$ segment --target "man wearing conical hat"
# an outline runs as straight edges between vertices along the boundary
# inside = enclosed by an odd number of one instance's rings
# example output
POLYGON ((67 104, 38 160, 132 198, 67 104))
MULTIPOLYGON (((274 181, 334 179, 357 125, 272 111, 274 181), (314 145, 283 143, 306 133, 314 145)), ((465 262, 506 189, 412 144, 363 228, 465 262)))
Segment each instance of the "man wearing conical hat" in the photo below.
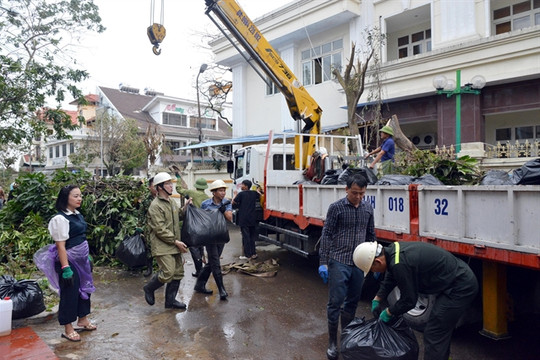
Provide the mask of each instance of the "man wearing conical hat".
POLYGON ((393 138, 394 133, 392 127, 387 125, 379 130, 382 142, 381 146, 370 152, 366 154, 366 158, 372 155, 376 154, 376 156, 369 166, 372 170, 379 161, 380 161, 383 169, 383 173, 390 173, 387 169, 391 169, 391 164, 392 166, 395 150, 395 144, 393 138))

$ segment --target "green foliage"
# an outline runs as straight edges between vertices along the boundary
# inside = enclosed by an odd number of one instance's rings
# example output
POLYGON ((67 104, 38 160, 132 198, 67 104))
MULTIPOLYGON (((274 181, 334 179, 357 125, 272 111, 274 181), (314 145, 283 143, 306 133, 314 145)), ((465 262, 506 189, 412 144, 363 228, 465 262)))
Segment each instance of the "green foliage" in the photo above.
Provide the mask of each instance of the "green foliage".
POLYGON ((478 184, 481 180, 483 173, 477 166, 477 160, 467 155, 456 159, 451 159, 436 155, 436 154, 426 150, 417 150, 412 153, 401 152, 395 155, 395 173, 417 177, 427 174, 431 174, 438 179, 445 185, 469 185, 478 184))
POLYGON ((133 234, 140 221, 140 207, 142 202, 149 194, 149 189, 137 179, 125 175, 98 180, 93 179, 90 173, 84 171, 76 172, 57 170, 49 179, 42 173, 23 173, 17 180, 18 185, 15 198, 7 202, 5 207, 0 211, 0 273, 10 273, 14 274, 29 273, 35 270, 33 263, 33 255, 40 247, 54 243, 48 232, 48 222, 57 213, 55 206, 58 193, 61 187, 71 184, 77 184, 81 189, 83 200, 80 210, 88 224, 87 237, 91 252, 96 260, 96 264, 117 264, 114 258, 115 249, 125 236, 133 234))
POLYGON ((102 32, 106 29, 101 24, 97 6, 90 0, 51 1, 33 0, 12 0, 4 3, 0 10, 0 142, 18 144, 43 134, 45 129, 43 120, 47 120, 54 128, 56 137, 63 138, 67 136, 65 130, 73 127, 70 116, 60 109, 60 105, 66 98, 66 93, 83 104, 84 97, 76 85, 89 77, 85 70, 75 68, 77 61, 70 56, 70 47, 82 43, 81 36, 89 32, 102 32), (47 108, 39 115, 37 111, 42 109, 51 98, 57 103, 56 108, 47 108))

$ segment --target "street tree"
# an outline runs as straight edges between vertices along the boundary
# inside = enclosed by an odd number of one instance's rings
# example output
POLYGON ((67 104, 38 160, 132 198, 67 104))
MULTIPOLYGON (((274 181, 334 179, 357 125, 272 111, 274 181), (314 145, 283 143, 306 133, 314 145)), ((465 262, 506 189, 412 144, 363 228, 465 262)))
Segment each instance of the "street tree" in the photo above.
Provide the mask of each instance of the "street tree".
POLYGON ((88 77, 88 72, 77 67, 77 59, 73 58, 71 49, 81 42, 82 37, 90 32, 102 32, 106 29, 102 26, 97 6, 90 0, 16 0, 0 1, 0 143, 8 143, 19 144, 45 134, 46 130, 43 120, 53 126, 54 133, 50 135, 60 138, 68 137, 66 131, 75 127, 70 118, 60 107, 68 94, 83 105, 84 97, 77 85, 88 77), (52 100, 56 107, 46 106, 52 100), (45 108, 39 116, 35 112, 45 108))
POLYGON ((226 78, 226 74, 231 70, 218 65, 211 65, 205 72, 199 88, 201 92, 203 100, 203 104, 200 105, 205 107, 205 111, 210 110, 214 112, 230 126, 232 127, 232 121, 224 114, 224 105, 228 100, 229 93, 233 90, 232 81, 226 78))
POLYGON ((145 148, 144 139, 138 132, 138 128, 135 120, 130 118, 123 119, 104 113, 96 117, 96 122, 89 128, 88 137, 84 140, 76 153, 70 155, 70 159, 73 164, 87 167, 91 163, 95 162, 96 159, 103 160, 103 165, 106 169, 109 175, 115 175, 119 173, 130 174, 134 168, 145 166, 147 155, 145 148))

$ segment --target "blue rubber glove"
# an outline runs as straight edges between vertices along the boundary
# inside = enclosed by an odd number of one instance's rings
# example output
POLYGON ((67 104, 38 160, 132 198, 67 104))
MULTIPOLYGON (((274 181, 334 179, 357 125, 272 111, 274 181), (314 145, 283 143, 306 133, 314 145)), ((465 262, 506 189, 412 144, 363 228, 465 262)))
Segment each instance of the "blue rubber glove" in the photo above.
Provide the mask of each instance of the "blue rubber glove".
POLYGON ((319 274, 325 284, 328 282, 328 269, 327 265, 320 265, 318 269, 319 274))
POLYGON ((385 311, 382 311, 379 318, 385 323, 387 323, 391 320, 392 316, 387 311, 387 309, 383 310, 385 311))
POLYGON ((374 317, 375 318, 379 318, 379 317, 381 314, 382 309, 379 300, 372 300, 372 306, 371 310, 374 317))

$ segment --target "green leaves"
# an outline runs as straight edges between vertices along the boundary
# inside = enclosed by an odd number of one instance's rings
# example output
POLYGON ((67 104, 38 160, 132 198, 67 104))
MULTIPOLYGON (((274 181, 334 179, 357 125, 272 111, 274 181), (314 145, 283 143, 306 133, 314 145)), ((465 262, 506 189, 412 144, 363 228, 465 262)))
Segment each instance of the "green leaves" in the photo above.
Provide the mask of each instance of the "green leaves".
POLYGON ((410 154, 403 152, 396 154, 395 161, 395 168, 397 173, 419 177, 425 174, 431 174, 437 178, 446 185, 469 185, 478 184, 481 180, 483 174, 477 165, 477 160, 467 155, 456 159, 445 158, 437 155, 429 151, 421 150, 417 150, 410 154))
POLYGON ((18 185, 15 198, 7 203, 0 213, 0 265, 0 273, 8 272, 17 273, 33 268, 32 255, 44 245, 54 243, 48 232, 48 222, 58 212, 55 208, 56 198, 61 187, 73 183, 80 187, 83 197, 83 201, 80 210, 88 224, 87 237, 92 254, 96 256, 99 263, 115 263, 114 254, 119 243, 127 235, 134 234, 136 227, 144 223, 141 201, 148 196, 148 189, 137 179, 127 176, 118 176, 100 180, 94 180, 89 172, 80 171, 57 170, 49 179, 42 173, 23 173, 17 180, 18 185))
POLYGON ((57 109, 36 120, 36 111, 45 107, 48 98, 54 99, 59 107, 69 93, 75 99, 82 97, 77 85, 88 77, 88 72, 65 64, 76 64, 76 60, 71 57, 70 47, 81 44, 81 36, 89 32, 102 32, 106 29, 101 24, 97 6, 90 0, 77 0, 50 2, 39 0, 10 0, 0 11, 0 96, 0 143, 10 143, 18 144, 44 133, 44 126, 38 126, 39 122, 52 121, 56 136, 62 138, 71 124, 64 120, 68 116, 63 110, 57 109))

